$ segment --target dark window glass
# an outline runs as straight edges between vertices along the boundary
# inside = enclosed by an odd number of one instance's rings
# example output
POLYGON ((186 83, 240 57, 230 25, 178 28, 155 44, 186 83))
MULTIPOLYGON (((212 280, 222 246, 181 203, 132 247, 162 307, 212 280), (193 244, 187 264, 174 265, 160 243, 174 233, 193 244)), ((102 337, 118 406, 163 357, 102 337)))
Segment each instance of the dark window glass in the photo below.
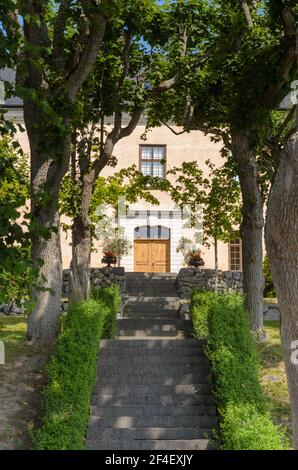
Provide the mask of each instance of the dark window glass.
POLYGON ((170 239, 170 229, 167 228, 162 226, 141 226, 143 227, 139 227, 135 228, 134 235, 135 239, 170 239))

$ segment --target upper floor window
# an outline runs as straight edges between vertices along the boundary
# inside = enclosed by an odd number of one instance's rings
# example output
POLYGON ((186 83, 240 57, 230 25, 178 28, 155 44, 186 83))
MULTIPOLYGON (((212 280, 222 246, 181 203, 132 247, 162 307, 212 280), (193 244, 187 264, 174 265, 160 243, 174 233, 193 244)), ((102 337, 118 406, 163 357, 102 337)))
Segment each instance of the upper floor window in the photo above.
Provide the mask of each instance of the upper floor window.
POLYGON ((146 176, 165 178, 165 172, 166 150, 166 145, 140 145, 140 171, 146 176))
POLYGON ((232 271, 242 271, 242 241, 239 237, 235 239, 230 241, 229 246, 229 269, 232 271))

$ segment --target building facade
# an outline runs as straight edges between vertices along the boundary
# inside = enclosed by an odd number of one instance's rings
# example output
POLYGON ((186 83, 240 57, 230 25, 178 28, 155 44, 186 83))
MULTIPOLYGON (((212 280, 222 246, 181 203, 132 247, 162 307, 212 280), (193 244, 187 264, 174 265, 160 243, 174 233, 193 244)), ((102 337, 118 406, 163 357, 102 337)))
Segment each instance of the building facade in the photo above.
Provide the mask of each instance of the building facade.
MULTIPOLYGON (((123 232, 130 242, 131 248, 130 253, 123 258, 121 263, 127 271, 148 272, 178 272, 180 268, 184 266, 184 258, 177 248, 182 237, 195 241, 195 230, 188 227, 177 208, 167 193, 155 190, 154 195, 161 204, 153 206, 143 201, 130 205, 128 212, 119 223, 123 228, 123 232)), ((175 167, 180 167, 183 162, 196 161, 207 177, 208 169, 205 163, 208 159, 218 167, 223 163, 220 154, 221 145, 213 142, 209 137, 198 131, 177 135, 165 126, 152 129, 147 135, 146 142, 142 139, 147 127, 144 118, 131 135, 117 144, 114 151, 118 164, 114 168, 106 167, 100 175, 107 177, 120 170, 134 165, 146 175, 163 178, 168 177, 167 172, 175 167)), ((241 240, 233 240, 230 244, 219 242, 218 251, 218 260, 220 270, 242 271, 242 255, 241 240)), ((12 120, 24 126, 22 103, 18 100, 12 101, 7 104, 7 118, 12 120)), ((71 235, 62 231, 61 236, 62 244, 63 264, 64 268, 68 268, 71 260, 71 235)), ((200 246, 206 268, 214 268, 215 258, 214 247, 200 246)), ((100 241, 96 241, 91 263, 93 267, 101 267, 102 252, 100 241)), ((19 132, 17 138, 26 154, 30 155, 28 138, 25 132, 19 132)), ((174 127, 178 133, 181 129, 174 127)))

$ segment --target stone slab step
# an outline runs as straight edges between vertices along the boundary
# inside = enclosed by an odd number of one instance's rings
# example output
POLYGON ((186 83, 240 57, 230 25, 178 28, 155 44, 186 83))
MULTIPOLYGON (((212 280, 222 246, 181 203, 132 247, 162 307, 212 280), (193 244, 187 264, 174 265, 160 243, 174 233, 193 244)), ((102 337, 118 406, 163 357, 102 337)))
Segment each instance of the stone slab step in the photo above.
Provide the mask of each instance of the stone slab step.
POLYGON ((162 336, 176 336, 186 334, 186 335, 191 333, 191 322, 178 319, 153 319, 155 320, 147 319, 121 319, 117 321, 118 331, 118 336, 146 337, 155 336, 155 337, 162 336))
POLYGON ((166 395, 171 395, 176 396, 181 394, 186 395, 192 396, 197 393, 205 393, 209 394, 212 393, 211 384, 201 384, 195 385, 191 384, 179 385, 124 385, 124 383, 120 389, 118 385, 105 384, 97 385, 94 388, 93 395, 99 397, 103 395, 111 395, 120 397, 134 394, 135 395, 161 394, 166 395))
POLYGON ((171 320, 180 319, 180 315, 179 311, 175 310, 159 309, 147 311, 148 310, 135 309, 131 308, 133 309, 126 309, 123 311, 122 318, 125 319, 149 319, 153 321, 156 319, 165 319, 163 320, 169 319, 171 320))
POLYGON ((128 287, 126 290, 126 294, 130 296, 152 296, 162 298, 167 298, 171 297, 176 298, 178 294, 176 290, 172 290, 167 288, 158 287, 160 288, 154 287, 150 287, 144 288, 143 286, 137 287, 138 286, 134 286, 130 288, 128 287))
POLYGON ((173 306, 173 308, 178 305, 179 308, 180 302, 180 298, 178 295, 177 291, 173 290, 176 294, 175 296, 163 297, 160 300, 158 297, 154 296, 148 296, 136 295, 138 296, 130 295, 126 295, 126 301, 131 304, 137 303, 136 304, 142 303, 151 304, 160 304, 164 305, 173 306))
POLYGON ((171 348, 153 348, 149 349, 140 347, 127 346, 123 348, 105 348, 101 350, 100 355, 100 360, 105 360, 111 357, 124 358, 136 357, 142 358, 153 357, 157 357, 162 359, 166 359, 170 357, 182 358, 193 357, 199 358, 206 357, 204 354, 203 348, 199 347, 171 348))
POLYGON ((147 357, 144 355, 139 356, 130 354, 121 356, 116 354, 111 356, 106 356, 102 354, 99 361, 99 369, 101 366, 106 367, 123 366, 121 367, 132 366, 140 367, 145 366, 159 367, 176 366, 183 366, 187 367, 190 365, 210 365, 208 359, 202 355, 185 356, 166 355, 161 356, 153 355, 153 357, 149 351, 147 357))
POLYGON ((153 372, 149 374, 145 374, 139 371, 137 373, 129 375, 125 374, 120 374, 122 375, 111 373, 103 375, 101 373, 98 378, 98 384, 102 384, 115 385, 118 387, 122 387, 124 382, 127 385, 132 385, 136 386, 139 385, 143 386, 150 385, 168 385, 199 384, 210 383, 210 369, 209 371, 199 374, 200 373, 192 374, 157 374, 153 372))
POLYGON ((212 429, 216 427, 218 423, 217 417, 215 416, 164 416, 128 416, 100 417, 92 415, 89 424, 89 429, 105 429, 109 428, 112 429, 143 428, 147 427, 164 428, 178 428, 182 429, 187 428, 196 428, 212 429))
POLYGON ((141 428, 137 427, 121 428, 103 428, 95 423, 89 427, 87 434, 87 439, 92 440, 141 440, 154 439, 162 440, 160 439, 169 440, 189 440, 212 438, 212 431, 210 428, 188 427, 181 428, 177 427, 176 428, 166 427, 151 427, 141 428))
POLYGON ((100 349, 123 349, 128 347, 139 348, 143 350, 149 350, 157 348, 162 349, 175 351, 174 350, 187 348, 193 348, 204 347, 207 343, 203 340, 192 339, 170 340, 165 340, 161 339, 157 340, 130 340, 125 339, 121 340, 100 340, 100 349))
POLYGON ((214 398, 212 394, 196 393, 195 395, 191 396, 183 394, 170 395, 148 394, 129 394, 124 396, 114 395, 107 395, 93 396, 91 402, 92 405, 105 405, 103 406, 112 405, 118 406, 125 405, 158 405, 169 406, 173 405, 182 406, 188 406, 205 404, 214 405, 214 398))
POLYGON ((125 416, 133 419, 126 421, 131 424, 134 418, 159 417, 163 418, 162 422, 163 427, 170 422, 170 418, 175 418, 175 426, 185 427, 183 426, 198 426, 200 423, 201 416, 216 416, 216 410, 215 406, 211 405, 183 406, 152 406, 148 405, 146 406, 128 405, 126 406, 103 406, 105 407, 91 406, 90 410, 91 414, 91 422, 96 421, 97 418, 102 417, 117 417, 123 420, 125 416))
POLYGON ((179 366, 172 366, 168 365, 165 367, 160 367, 153 370, 152 371, 152 367, 145 364, 139 369, 137 371, 135 366, 129 364, 125 369, 121 366, 113 366, 112 368, 108 366, 100 365, 97 369, 100 377, 106 374, 117 374, 121 377, 123 377, 123 383, 125 383, 125 378, 128 376, 133 376, 137 374, 144 374, 160 376, 160 375, 185 374, 198 374, 208 376, 210 375, 210 367, 208 366, 198 364, 194 364, 179 366))
POLYGON ((102 441, 87 440, 87 448, 90 450, 182 450, 205 450, 213 448, 208 439, 199 439, 195 440, 100 440, 102 441))

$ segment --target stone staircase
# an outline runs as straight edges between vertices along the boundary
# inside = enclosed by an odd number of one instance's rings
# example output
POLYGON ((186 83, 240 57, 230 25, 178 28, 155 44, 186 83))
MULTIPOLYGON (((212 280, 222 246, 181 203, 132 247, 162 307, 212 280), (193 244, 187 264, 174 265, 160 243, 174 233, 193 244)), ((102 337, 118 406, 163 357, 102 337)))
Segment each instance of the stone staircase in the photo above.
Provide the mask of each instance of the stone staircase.
POLYGON ((127 275, 127 301, 122 318, 118 320, 118 335, 116 340, 101 340, 101 350, 97 371, 98 377, 92 400, 90 421, 87 436, 87 448, 102 450, 201 450, 212 448, 211 439, 213 430, 217 424, 216 411, 210 383, 210 366, 203 352, 203 345, 200 341, 191 339, 191 322, 182 320, 179 315, 179 299, 174 282, 176 276, 159 274, 140 274, 132 273, 127 275))

